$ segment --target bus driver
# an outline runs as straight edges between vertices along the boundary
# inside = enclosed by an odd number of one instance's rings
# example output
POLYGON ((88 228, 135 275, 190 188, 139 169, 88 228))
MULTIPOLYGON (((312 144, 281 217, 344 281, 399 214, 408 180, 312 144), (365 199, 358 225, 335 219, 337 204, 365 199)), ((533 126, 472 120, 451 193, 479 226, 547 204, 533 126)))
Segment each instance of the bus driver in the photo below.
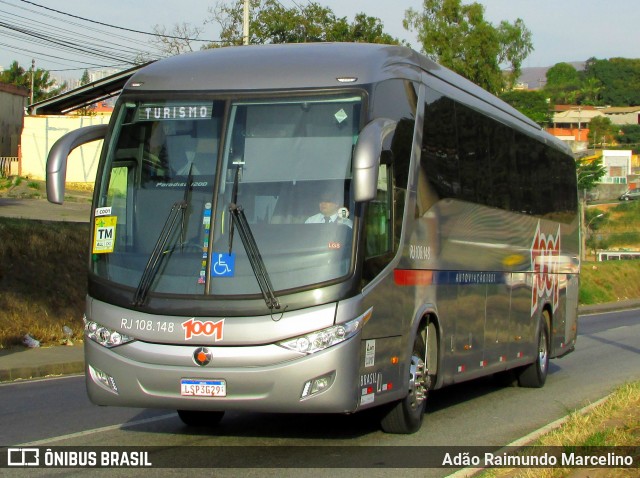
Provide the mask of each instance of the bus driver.
POLYGON ((351 228, 353 224, 351 220, 347 218, 349 214, 347 209, 339 206, 338 194, 333 191, 325 191, 320 195, 319 206, 320 212, 307 218, 305 224, 316 223, 343 224, 351 228))

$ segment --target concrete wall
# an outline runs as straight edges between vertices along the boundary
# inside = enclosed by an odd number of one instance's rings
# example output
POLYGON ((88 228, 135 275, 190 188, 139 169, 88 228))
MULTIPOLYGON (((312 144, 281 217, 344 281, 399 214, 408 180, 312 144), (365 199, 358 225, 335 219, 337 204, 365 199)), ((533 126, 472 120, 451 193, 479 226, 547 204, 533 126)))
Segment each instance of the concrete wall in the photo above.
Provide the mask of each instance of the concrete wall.
MULTIPOLYGON (((46 159, 49 151, 55 142, 67 132, 86 126, 109 123, 110 116, 28 116, 24 118, 24 127, 21 140, 22 164, 22 175, 41 180, 46 179, 46 159)), ((76 183, 94 183, 98 164, 103 141, 95 141, 73 151, 68 160, 66 181, 76 183)))
POLYGON ((24 110, 27 104, 27 93, 20 88, 9 85, 2 84, 0 87, 0 157, 17 157, 19 140, 23 121, 24 110))

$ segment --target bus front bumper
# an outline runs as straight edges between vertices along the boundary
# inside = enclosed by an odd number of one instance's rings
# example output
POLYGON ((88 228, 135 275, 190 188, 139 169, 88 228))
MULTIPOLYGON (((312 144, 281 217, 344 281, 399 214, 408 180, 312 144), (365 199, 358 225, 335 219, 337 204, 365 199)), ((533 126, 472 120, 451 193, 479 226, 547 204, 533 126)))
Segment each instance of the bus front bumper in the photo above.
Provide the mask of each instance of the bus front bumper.
POLYGON ((199 347, 155 344, 135 342, 108 349, 90 340, 85 341, 85 367, 88 394, 92 402, 98 405, 192 410, 309 413, 347 413, 355 411, 358 405, 358 364, 360 349, 360 333, 347 341, 310 355, 292 354, 275 345, 256 347, 207 347, 211 353, 211 362, 204 366, 197 365, 193 357, 199 347), (184 396, 183 381, 190 383, 224 383, 224 396, 184 396))

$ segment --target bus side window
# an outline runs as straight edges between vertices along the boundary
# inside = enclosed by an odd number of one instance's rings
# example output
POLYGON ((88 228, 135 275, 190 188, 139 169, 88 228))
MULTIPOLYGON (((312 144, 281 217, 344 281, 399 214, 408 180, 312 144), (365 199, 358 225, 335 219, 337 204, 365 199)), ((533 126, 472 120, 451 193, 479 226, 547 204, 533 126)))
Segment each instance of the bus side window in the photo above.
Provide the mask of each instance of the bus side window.
POLYGON ((392 194, 393 189, 390 187, 392 179, 390 165, 381 164, 379 168, 377 197, 368 204, 365 220, 365 258, 363 274, 363 279, 368 282, 381 272, 393 256, 393 234, 391 220, 392 194))
POLYGON ((373 257, 381 255, 391 251, 390 238, 390 219, 389 215, 390 207, 390 197, 388 185, 388 165, 380 165, 379 170, 377 193, 377 197, 369 203, 366 219, 366 257, 373 257))

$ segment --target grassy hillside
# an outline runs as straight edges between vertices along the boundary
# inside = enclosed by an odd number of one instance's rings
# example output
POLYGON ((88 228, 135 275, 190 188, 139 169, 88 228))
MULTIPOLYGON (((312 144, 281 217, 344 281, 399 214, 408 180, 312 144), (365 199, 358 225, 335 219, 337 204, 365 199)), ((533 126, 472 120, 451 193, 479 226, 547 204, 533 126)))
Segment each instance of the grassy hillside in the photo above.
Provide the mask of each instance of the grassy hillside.
POLYGON ((582 265, 579 299, 581 305, 589 305, 623 300, 640 298, 640 260, 628 260, 626 261, 587 262, 582 265))
POLYGON ((55 222, 0 218, 0 348, 21 343, 21 337, 28 333, 44 343, 54 343, 64 337, 62 329, 65 324, 70 327, 79 338, 82 333, 82 318, 86 293, 86 269, 89 238, 89 225, 84 223, 55 222))
POLYGON ((590 225, 586 241, 589 254, 599 250, 640 250, 640 201, 631 201, 618 203, 593 206, 587 208, 586 223, 590 225))

